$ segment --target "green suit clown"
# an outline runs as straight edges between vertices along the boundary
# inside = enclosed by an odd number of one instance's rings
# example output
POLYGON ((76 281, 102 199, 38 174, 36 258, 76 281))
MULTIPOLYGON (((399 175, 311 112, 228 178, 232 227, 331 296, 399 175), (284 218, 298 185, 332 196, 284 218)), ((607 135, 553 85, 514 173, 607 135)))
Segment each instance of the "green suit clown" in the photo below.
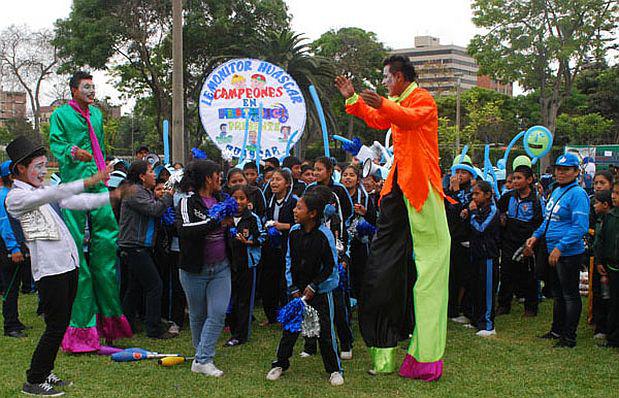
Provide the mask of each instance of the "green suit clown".
MULTIPOLYGON (((70 325, 66 332, 62 342, 62 350, 75 353, 96 351, 100 349, 100 337, 110 341, 131 336, 132 332, 128 322, 122 313, 116 274, 116 242, 118 227, 110 204, 89 212, 63 209, 63 217, 75 241, 78 248, 84 246, 84 236, 87 224, 90 232, 89 249, 89 262, 85 258, 83 249, 79 251, 79 275, 77 295, 73 305, 70 325)), ((95 107, 88 105, 94 101, 94 87, 91 76, 83 72, 77 72, 71 80, 70 84, 73 96, 73 100, 55 110, 50 119, 50 149, 58 161, 62 182, 66 183, 90 176, 105 168, 103 145, 104 141, 103 120, 101 111, 95 107)), ((90 192, 104 192, 108 189, 102 184, 92 188, 90 192)))

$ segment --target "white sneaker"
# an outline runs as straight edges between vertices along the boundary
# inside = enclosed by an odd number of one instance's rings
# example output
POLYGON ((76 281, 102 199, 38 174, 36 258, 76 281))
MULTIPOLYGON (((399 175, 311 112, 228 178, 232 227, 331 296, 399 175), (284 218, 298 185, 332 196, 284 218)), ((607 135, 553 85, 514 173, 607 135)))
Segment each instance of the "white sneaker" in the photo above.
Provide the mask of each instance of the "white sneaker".
POLYGON ((312 356, 313 355, 308 353, 304 351, 299 354, 299 356, 302 358, 307 358, 312 356))
POLYGON ((594 335, 593 338, 598 340, 602 340, 606 338, 606 334, 602 333, 598 333, 594 335))
POLYGON ((169 327, 168 332, 171 334, 179 335, 180 334, 180 330, 179 326, 174 323, 169 327))
POLYGON ((477 336, 483 337, 487 337, 494 336, 497 334, 494 328, 493 330, 481 330, 476 333, 477 336))
POLYGON ((194 360, 191 367, 192 372, 204 374, 204 375, 214 377, 220 377, 224 375, 224 372, 219 369, 211 362, 203 364, 198 363, 194 360))
POLYGON ((340 359, 343 360, 352 360, 352 350, 348 351, 342 351, 340 354, 340 359))
POLYGON ((267 380, 271 381, 275 381, 279 379, 283 373, 283 368, 281 367, 274 367, 267 373, 266 378, 267 380))
POLYGON ((467 324, 462 324, 463 327, 469 329, 475 329, 476 327, 469 323, 465 323, 467 324))
POLYGON ((339 372, 334 372, 332 373, 331 373, 329 381, 332 386, 340 386, 344 384, 344 380, 343 375, 339 372))
POLYGON ((455 318, 450 318, 451 321, 462 324, 466 324, 470 323, 470 319, 463 315, 461 315, 455 318))

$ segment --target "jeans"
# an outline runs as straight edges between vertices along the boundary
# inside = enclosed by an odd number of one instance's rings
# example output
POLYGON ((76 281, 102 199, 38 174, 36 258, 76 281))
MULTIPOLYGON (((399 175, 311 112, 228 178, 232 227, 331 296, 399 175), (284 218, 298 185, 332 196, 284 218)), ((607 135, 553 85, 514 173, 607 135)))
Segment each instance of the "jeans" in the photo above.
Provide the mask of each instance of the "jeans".
POLYGON ((44 319, 46 327, 33 354, 30 367, 27 372, 27 382, 35 384, 43 383, 53 369, 55 360, 62 340, 70 321, 72 305, 77 291, 78 277, 78 269, 73 270, 62 274, 43 277, 36 284, 41 300, 41 307, 44 313, 44 319))
POLYGON ((576 332, 582 309, 582 303, 579 290, 580 270, 583 255, 575 255, 573 256, 561 256, 557 264, 551 271, 553 281, 552 285, 552 289, 554 301, 553 314, 553 319, 551 331, 556 334, 561 336, 562 339, 572 342, 576 342, 576 332))
POLYGON ((193 344, 196 350, 195 361, 201 364, 212 363, 215 355, 215 349, 217 341, 223 329, 227 308, 230 301, 231 291, 231 274, 228 259, 218 263, 204 265, 200 273, 190 273, 180 269, 180 281, 186 295, 189 311, 189 318, 193 344))
POLYGON ((162 281, 154 262, 150 251, 145 248, 123 248, 121 251, 121 259, 127 266, 129 273, 128 285, 122 302, 123 312, 133 327, 135 327, 136 314, 139 309, 143 296, 145 309, 144 320, 147 336, 152 337, 158 337, 164 332, 161 322, 161 313, 162 281))

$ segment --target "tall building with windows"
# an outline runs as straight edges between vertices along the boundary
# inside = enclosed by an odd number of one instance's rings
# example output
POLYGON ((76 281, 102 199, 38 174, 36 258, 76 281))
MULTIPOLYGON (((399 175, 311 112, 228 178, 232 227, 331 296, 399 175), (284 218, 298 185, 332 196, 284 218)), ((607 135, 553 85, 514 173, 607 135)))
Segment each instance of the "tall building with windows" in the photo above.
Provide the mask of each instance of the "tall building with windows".
POLYGON ((474 59, 467 53, 466 48, 455 45, 441 45, 439 39, 431 36, 417 36, 414 40, 414 48, 395 49, 391 53, 395 55, 402 55, 408 57, 415 67, 418 77, 418 84, 429 91, 434 95, 447 94, 452 94, 456 92, 458 83, 462 91, 477 87, 482 87, 512 96, 512 84, 502 84, 493 80, 486 76, 478 76, 479 68, 474 59))
POLYGON ((14 119, 26 119, 27 103, 27 98, 25 92, 8 91, 0 90, 0 125, 4 125, 8 121, 14 119))

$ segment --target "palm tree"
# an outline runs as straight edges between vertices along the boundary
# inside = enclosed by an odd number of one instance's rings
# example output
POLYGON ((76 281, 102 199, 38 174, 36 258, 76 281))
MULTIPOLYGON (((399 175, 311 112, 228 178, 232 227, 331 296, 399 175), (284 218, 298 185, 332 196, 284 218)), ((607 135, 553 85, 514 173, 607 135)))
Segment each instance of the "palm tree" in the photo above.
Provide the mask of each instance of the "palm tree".
POLYGON ((333 82, 335 75, 335 70, 333 60, 315 55, 311 51, 309 43, 302 35, 289 30, 285 30, 280 32, 268 31, 257 37, 253 43, 244 43, 243 55, 259 58, 279 66, 286 71, 298 84, 307 103, 307 119, 305 132, 300 143, 298 156, 303 157, 306 147, 310 140, 320 134, 320 123, 316 108, 310 100, 309 86, 314 85, 321 100, 327 124, 327 129, 331 132, 335 131, 337 125, 331 109, 330 99, 334 94, 333 82))

